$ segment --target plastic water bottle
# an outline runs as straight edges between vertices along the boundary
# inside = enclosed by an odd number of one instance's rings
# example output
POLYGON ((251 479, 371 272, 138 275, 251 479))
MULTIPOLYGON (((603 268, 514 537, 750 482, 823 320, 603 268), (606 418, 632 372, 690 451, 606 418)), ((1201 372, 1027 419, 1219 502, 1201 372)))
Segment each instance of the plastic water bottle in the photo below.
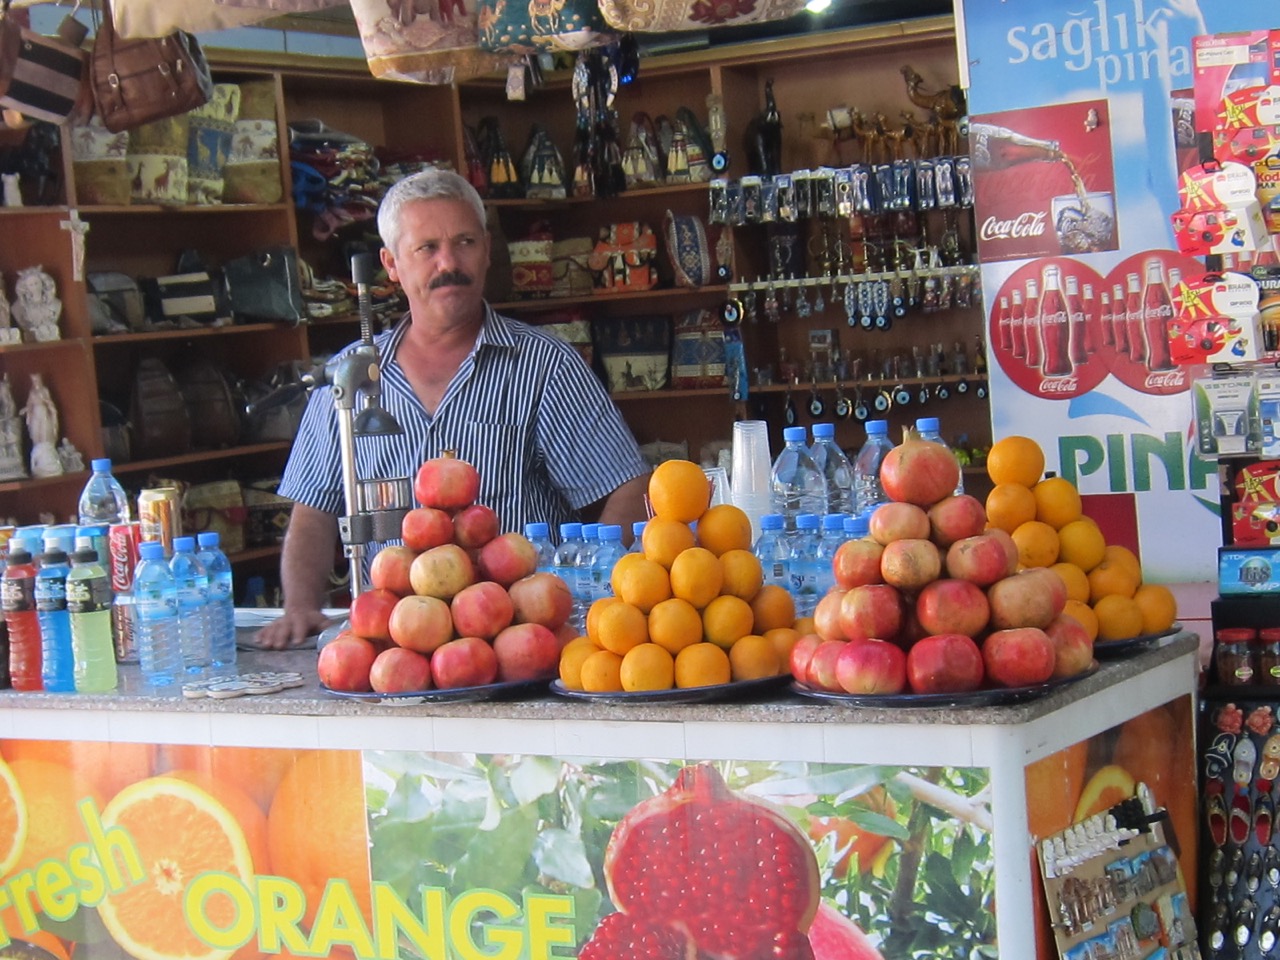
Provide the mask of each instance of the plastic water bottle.
MULTIPOLYGON (((926 417, 916 419, 915 427, 920 439, 940 444, 950 452, 951 448, 942 437, 940 433, 940 422, 938 418, 932 417, 926 417)), ((953 494, 960 495, 964 493, 964 486, 963 473, 961 470, 959 480, 953 494)))
POLYGON ((9 675, 13 690, 38 691, 43 689, 42 672, 43 661, 41 632, 35 602, 35 586, 36 572, 27 541, 13 538, 9 544, 8 563, 4 573, 0 594, 9 637, 9 675))
POLYGON ((855 516, 846 516, 843 521, 844 541, 860 539, 869 535, 869 516, 860 514, 855 516))
POLYGON ((208 577, 207 617, 210 634, 211 656, 213 665, 217 667, 233 667, 237 658, 233 579, 232 567, 227 557, 220 549, 220 536, 215 530, 197 534, 198 558, 205 567, 208 577))
POLYGON ((787 531, 795 530, 796 516, 806 513, 817 515, 826 513, 826 484, 805 444, 806 433, 804 427, 786 427, 783 432, 785 446, 774 462, 771 475, 771 495, 772 511, 782 514, 787 531))
POLYGON ((865 514, 876 505, 887 501, 879 476, 881 463, 893 445, 888 436, 888 422, 883 420, 871 420, 865 424, 867 439, 854 460, 854 479, 856 496, 855 513, 865 514))
POLYGON ((816 423, 812 425, 813 442, 810 452, 816 466, 824 479, 826 496, 826 514, 854 514, 854 481, 853 468, 843 450, 835 440, 835 425, 831 423, 816 423))
POLYGON ((600 543, 599 539, 600 523, 588 523, 582 525, 583 543, 579 548, 575 566, 575 596, 581 608, 582 625, 585 629, 585 619, 590 607, 594 601, 592 564, 600 543))
POLYGON ((575 522, 567 522, 560 525, 560 543, 557 547, 553 556, 552 572, 559 576, 569 588, 573 601, 573 611, 570 618, 575 628, 582 630, 584 613, 581 604, 581 600, 577 587, 577 560, 580 549, 584 544, 582 537, 582 524, 575 522))
POLYGON ((614 565, 626 552, 622 542, 622 529, 621 525, 600 525, 599 532, 600 543, 593 556, 591 568, 592 580, 592 601, 613 596, 611 577, 614 565))
POLYGON ((828 514, 822 518, 821 533, 817 547, 818 579, 817 587, 819 600, 827 594, 835 585, 835 581, 832 562, 837 551, 846 540, 844 529, 845 514, 828 514))
POLYGON ((70 617, 71 642, 74 655, 74 687, 77 692, 104 692, 116 689, 118 679, 112 630, 112 593, 109 573, 94 550, 76 550, 72 557, 72 566, 66 582, 66 602, 70 617))
POLYGON ((112 463, 110 459, 100 458, 91 461, 92 474, 81 493, 78 504, 78 517, 80 525, 125 523, 130 520, 129 499, 123 487, 114 477, 111 471, 112 463))
POLYGON ((189 673, 198 673, 211 664, 211 639, 207 614, 208 586, 208 573, 195 554, 195 541, 193 537, 178 537, 173 540, 173 556, 169 563, 176 585, 179 615, 179 634, 184 668, 189 673))
POLYGON ((535 548, 538 555, 537 572, 550 572, 552 568, 555 547, 550 538, 550 529, 548 524, 544 522, 532 522, 525 525, 525 536, 535 548))
POLYGON ((633 541, 627 552, 630 553, 643 553, 643 544, 642 539, 644 530, 648 521, 636 521, 632 523, 633 541))
POLYGON ((772 513, 763 515, 760 519, 761 533, 753 547, 753 552, 762 565, 763 583, 780 586, 791 592, 790 567, 791 546, 785 531, 783 517, 779 514, 772 513))
POLYGON ((796 532, 791 542, 790 568, 791 590, 795 602, 797 618, 812 615, 822 595, 819 591, 821 563, 819 556, 819 517, 810 513, 803 513, 796 517, 796 532))
POLYGON ((70 567, 65 549, 56 546, 45 550, 41 557, 41 565, 35 580, 35 602, 42 641, 42 678, 44 690, 52 692, 75 692, 75 683, 70 614, 67 605, 67 578, 70 567))
POLYGON ((133 597, 136 642, 138 647, 142 674, 148 684, 159 687, 173 685, 182 670, 182 650, 179 635, 179 618, 176 582, 165 558, 163 544, 157 541, 142 542, 139 547, 140 560, 135 575, 133 597))

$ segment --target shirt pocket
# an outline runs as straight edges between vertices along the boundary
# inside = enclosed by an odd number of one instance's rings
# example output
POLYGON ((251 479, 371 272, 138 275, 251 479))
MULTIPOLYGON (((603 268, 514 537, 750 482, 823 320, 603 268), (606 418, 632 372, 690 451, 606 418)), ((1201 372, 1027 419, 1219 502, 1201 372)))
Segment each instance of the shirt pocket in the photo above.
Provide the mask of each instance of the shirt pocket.
POLYGON ((520 428, 514 424, 490 422, 476 422, 471 425, 474 455, 471 460, 481 476, 481 501, 489 503, 504 517, 503 507, 516 508, 521 496, 525 471, 520 428))

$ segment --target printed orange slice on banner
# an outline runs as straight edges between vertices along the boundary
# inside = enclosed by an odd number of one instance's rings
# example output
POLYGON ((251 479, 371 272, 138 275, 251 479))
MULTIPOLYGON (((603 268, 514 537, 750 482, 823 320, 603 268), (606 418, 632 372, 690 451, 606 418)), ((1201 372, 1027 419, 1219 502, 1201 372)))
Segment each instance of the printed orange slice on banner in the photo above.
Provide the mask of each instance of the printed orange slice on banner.
MULTIPOLYGON (((34 759, 13 760, 8 766, 25 802, 27 821, 26 842, 12 869, 15 873, 32 868, 46 859, 65 860, 68 850, 76 844, 87 842, 89 838, 77 812, 78 801, 92 797, 97 808, 102 809, 103 797, 76 780, 73 770, 64 764, 34 759)), ((30 902, 38 908, 38 899, 32 895, 30 902)))
MULTIPOLYGON (((244 831, 226 806, 203 788, 173 777, 162 776, 144 780, 123 789, 106 807, 101 817, 105 828, 121 827, 133 841, 142 869, 142 881, 106 897, 98 908, 101 919, 118 946, 139 960, 225 960, 231 952, 209 947, 194 934, 187 920, 184 901, 189 884, 203 873, 226 873, 249 885, 255 867, 244 831)), ((224 930, 234 922, 234 907, 226 897, 210 897, 202 906, 209 923, 224 930)))
POLYGON ((122 787, 149 777, 155 772, 155 754, 157 749, 154 745, 137 743, 40 740, 9 740, 0 745, 0 755, 9 762, 20 760, 37 760, 57 763, 70 768, 76 781, 105 802, 110 800, 122 787))
POLYGON ((345 881, 368 921, 372 914, 366 807, 361 754, 352 750, 317 750, 301 752, 292 770, 285 777, 277 791, 268 818, 268 840, 273 874, 295 881, 306 895, 306 925, 312 924, 329 878, 345 881))
POLYGON ((0 876, 7 876, 15 865, 25 845, 28 829, 27 806, 21 790, 12 771, 7 763, 0 761, 0 876))
POLYGON ((292 767, 300 751, 292 749, 274 748, 181 745, 170 745, 161 748, 166 763, 162 769, 203 771, 221 782, 232 784, 252 797, 266 814, 269 809, 275 792, 283 778, 292 767))

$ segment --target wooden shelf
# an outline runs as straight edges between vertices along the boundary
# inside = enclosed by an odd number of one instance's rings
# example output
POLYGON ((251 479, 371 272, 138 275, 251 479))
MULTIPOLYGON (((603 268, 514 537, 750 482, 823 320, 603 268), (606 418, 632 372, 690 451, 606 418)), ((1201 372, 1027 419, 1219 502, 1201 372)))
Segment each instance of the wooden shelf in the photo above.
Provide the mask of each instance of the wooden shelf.
POLYGON ((64 349, 82 349, 83 342, 80 338, 63 338, 51 341, 25 341, 21 343, 0 345, 0 354, 32 353, 46 351, 54 351, 64 349))
POLYGON ((710 285, 696 288, 664 288, 618 294, 599 294, 587 297, 564 297, 511 301, 490 304, 499 313, 508 312, 515 313, 548 312, 574 306, 599 305, 655 299, 661 301, 675 300, 680 298, 723 299, 728 295, 728 287, 724 285, 710 285))
POLYGON ((0 481, 0 493, 13 493, 21 491, 27 492, 35 490, 59 488, 66 485, 81 487, 86 483, 90 475, 90 471, 80 471, 72 473, 66 473, 52 477, 19 479, 0 481))
POLYGON ((228 555, 228 560, 233 564, 245 563, 277 557, 282 553, 282 545, 274 544, 265 546, 248 548, 228 555))
POLYGON ((94 346, 117 346, 169 340, 262 333, 287 330, 292 331, 293 327, 286 324, 268 323, 255 323, 253 324, 229 324, 221 326, 198 327, 151 331, 135 333, 94 336, 91 341, 94 346))
POLYGON ((536 198, 486 199, 485 206, 508 209, 545 210, 552 210, 568 206, 601 203, 611 204, 621 202, 694 193, 708 193, 710 184, 706 182, 672 184, 628 190, 613 197, 607 198, 573 196, 552 199, 536 198))
MULTIPOLYGON (((965 375, 949 374, 935 377, 882 380, 849 380, 838 382, 841 390, 866 389, 877 389, 896 386, 909 386, 967 381, 971 383, 986 382, 987 376, 973 374, 965 375)), ((672 399, 698 397, 720 397, 731 400, 727 387, 711 387, 711 388, 665 389, 649 391, 631 391, 612 393, 611 398, 616 402, 672 399)), ((749 394, 770 393, 785 393, 788 388, 786 384, 770 384, 750 387, 749 394)), ((835 389, 837 384, 831 380, 818 383, 819 392, 835 389)), ((808 391, 813 386, 807 381, 790 387, 793 392, 808 391)))
POLYGON ((273 204, 221 204, 193 205, 130 204, 124 205, 83 205, 76 208, 79 213, 86 216, 103 215, 193 215, 277 212, 286 213, 292 209, 292 205, 287 203, 273 204))
POLYGON ((194 464, 286 452, 292 447, 292 441, 277 441, 272 442, 210 450, 202 450, 175 456, 113 464, 113 472, 117 475, 146 472, 194 464))

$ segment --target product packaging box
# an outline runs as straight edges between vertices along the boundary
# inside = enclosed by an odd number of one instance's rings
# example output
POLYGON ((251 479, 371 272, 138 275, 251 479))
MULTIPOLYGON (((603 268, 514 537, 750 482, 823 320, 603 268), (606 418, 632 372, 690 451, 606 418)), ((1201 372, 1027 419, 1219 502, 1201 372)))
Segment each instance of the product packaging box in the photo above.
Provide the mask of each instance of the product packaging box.
POLYGON ((1228 376, 1217 378, 1202 378, 1193 380, 1191 394, 1194 410, 1197 448, 1202 455, 1223 457, 1256 455, 1261 449, 1261 421, 1256 379, 1251 376, 1228 376))
POLYGON ((1184 279, 1173 292, 1175 318, 1170 327, 1170 354, 1175 363, 1186 365, 1202 363, 1232 363, 1259 359, 1263 351, 1258 305, 1259 295, 1257 284, 1247 275, 1228 272, 1184 279))
POLYGON ((1221 547, 1218 552, 1218 590, 1221 595, 1265 594, 1280 594, 1280 547, 1221 547))

